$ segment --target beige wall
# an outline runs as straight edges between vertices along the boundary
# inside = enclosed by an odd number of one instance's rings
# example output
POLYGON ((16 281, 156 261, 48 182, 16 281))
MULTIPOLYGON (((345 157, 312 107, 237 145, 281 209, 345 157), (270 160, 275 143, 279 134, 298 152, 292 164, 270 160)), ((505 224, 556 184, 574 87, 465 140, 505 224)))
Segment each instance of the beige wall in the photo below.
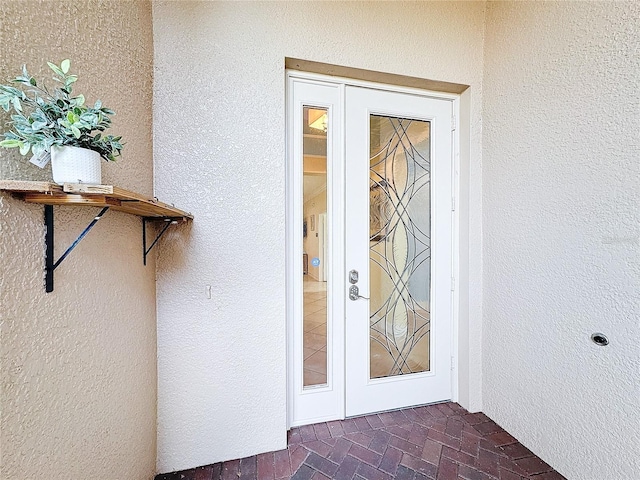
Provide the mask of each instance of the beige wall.
MULTIPOLYGON (((484 2, 154 2, 155 93, 154 100, 154 154, 157 192, 196 214, 196 219, 182 249, 162 252, 158 260, 158 357, 159 379, 158 420, 158 469, 164 472, 283 448, 286 437, 285 220, 285 57, 471 85, 466 98, 469 141, 463 174, 474 189, 464 197, 472 207, 469 217, 475 239, 479 238, 480 200, 481 100, 484 22, 484 2), (206 285, 212 285, 212 299, 205 298, 206 285)), ((465 404, 478 409, 481 377, 480 364, 479 281, 474 281, 470 314, 475 316, 468 329, 466 369, 471 395, 466 395, 465 404)), ((481 270, 481 241, 475 241, 468 257, 474 271, 481 270)))
POLYGON ((488 5, 485 55, 483 187, 484 191, 484 280, 483 411, 569 479, 593 480, 614 479, 634 480, 639 477, 640 322, 640 96, 640 2, 496 2, 488 5), (598 347, 589 340, 592 332, 603 332, 610 338, 610 346, 598 347))
MULTIPOLYGON (((1 426, 0 479, 22 480, 39 478, 58 479, 96 479, 149 480, 155 473, 156 441, 156 346, 154 262, 145 268, 142 264, 140 218, 109 211, 56 271, 54 293, 43 292, 43 207, 24 203, 1 193, 0 206, 1 426)), ((71 58, 73 71, 81 75, 76 89, 92 102, 99 98, 117 112, 112 132, 122 134, 126 143, 123 158, 113 165, 103 164, 103 183, 110 183, 152 195, 151 117, 153 60, 151 5, 145 2, 57 1, 3 1, 0 7, 0 78, 14 77, 24 62, 38 78, 47 73, 46 62, 71 58)), ((56 258, 71 243, 98 211, 92 208, 55 207, 56 258)), ((0 179, 50 179, 50 167, 41 171, 14 153, 0 149, 0 179)))

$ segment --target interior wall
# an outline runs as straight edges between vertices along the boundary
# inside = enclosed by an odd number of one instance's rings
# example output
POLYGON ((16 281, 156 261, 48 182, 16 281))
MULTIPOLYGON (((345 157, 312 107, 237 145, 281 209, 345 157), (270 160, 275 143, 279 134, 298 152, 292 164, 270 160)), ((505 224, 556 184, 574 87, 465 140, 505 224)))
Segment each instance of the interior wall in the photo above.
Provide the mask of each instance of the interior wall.
MULTIPOLYGON (((155 180, 158 195, 174 199, 196 216, 183 248, 161 252, 158 267, 158 359, 159 363, 158 470, 166 472, 283 448, 286 440, 285 216, 285 57, 296 58, 377 71, 470 85, 468 174, 474 185, 480 185, 482 57, 484 26, 484 2, 184 2, 154 1, 155 90, 154 125, 155 180), (207 298, 205 286, 212 285, 212 299, 207 298)), ((468 408, 477 409, 480 404, 480 311, 471 308, 469 337, 471 357, 459 369, 479 387, 465 398, 468 408)), ((470 193, 473 222, 481 216, 479 189, 470 193)), ((476 241, 469 256, 475 272, 481 264, 481 241, 476 241)), ((478 305, 477 297, 464 300, 478 305)))
MULTIPOLYGON (((55 272, 55 289, 51 294, 44 291, 44 249, 43 206, 24 203, 4 193, 0 194, 0 386, 1 434, 0 478, 7 479, 152 479, 155 473, 156 445, 156 378, 155 262, 143 267, 141 255, 141 222, 140 218, 109 211, 55 272)), ((75 90, 92 103, 98 98, 115 111, 112 133, 121 134, 126 144, 122 158, 116 164, 103 164, 103 183, 113 184, 149 195, 153 194, 152 139, 151 116, 153 43, 150 2, 56 1, 4 1, 0 10, 0 76, 4 82, 18 74, 24 62, 37 79, 51 78, 46 62, 70 58, 72 71, 80 75, 75 90)), ((55 257, 59 257, 98 212, 97 208, 55 207, 55 257)), ((0 149, 0 179, 51 180, 50 167, 40 170, 14 151, 0 149)))
POLYGON ((319 214, 327 212, 327 194, 326 189, 316 195, 305 203, 303 208, 304 216, 307 220, 307 237, 303 239, 303 246, 304 250, 308 255, 308 274, 317 281, 320 281, 320 268, 312 265, 312 259, 316 257, 321 258, 320 249, 320 241, 319 214), (312 214, 314 217, 314 230, 311 230, 312 225, 311 218, 312 214))
POLYGON ((640 104, 638 76, 640 69, 640 4, 636 2, 492 2, 488 6, 485 50, 483 188, 484 236, 483 411, 569 479, 636 479, 640 470, 639 364, 640 316, 640 104), (608 335, 610 345, 598 347, 589 338, 594 331, 608 335))

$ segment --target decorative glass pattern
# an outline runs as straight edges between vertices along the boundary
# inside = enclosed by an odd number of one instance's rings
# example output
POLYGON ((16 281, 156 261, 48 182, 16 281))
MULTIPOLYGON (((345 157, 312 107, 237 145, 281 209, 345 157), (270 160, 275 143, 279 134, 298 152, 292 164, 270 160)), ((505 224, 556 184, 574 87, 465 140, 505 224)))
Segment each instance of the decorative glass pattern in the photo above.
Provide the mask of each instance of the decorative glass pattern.
POLYGON ((370 353, 370 378, 376 378, 430 371, 430 304, 431 260, 430 238, 431 224, 430 203, 431 199, 430 176, 430 122, 375 115, 370 115, 370 353))

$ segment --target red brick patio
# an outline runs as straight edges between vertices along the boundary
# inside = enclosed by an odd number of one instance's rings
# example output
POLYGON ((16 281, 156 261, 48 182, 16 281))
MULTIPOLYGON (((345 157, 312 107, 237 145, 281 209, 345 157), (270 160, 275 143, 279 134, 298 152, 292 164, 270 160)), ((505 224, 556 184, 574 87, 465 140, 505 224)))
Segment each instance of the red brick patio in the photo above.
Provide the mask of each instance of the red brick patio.
POLYGON ((268 480, 291 479, 418 480, 422 479, 443 480, 463 479, 468 480, 559 480, 564 478, 522 445, 517 440, 482 413, 471 414, 455 403, 443 403, 294 428, 290 431, 287 449, 168 474, 158 475, 155 480, 268 480))

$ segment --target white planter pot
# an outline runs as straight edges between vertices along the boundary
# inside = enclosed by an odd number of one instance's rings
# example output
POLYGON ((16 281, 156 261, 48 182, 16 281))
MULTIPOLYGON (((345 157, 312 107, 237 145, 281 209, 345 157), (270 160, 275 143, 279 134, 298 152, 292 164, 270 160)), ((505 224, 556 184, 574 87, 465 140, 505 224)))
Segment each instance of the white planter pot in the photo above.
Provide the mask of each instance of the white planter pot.
POLYGON ((95 151, 83 148, 70 146, 53 146, 51 152, 51 159, 53 179, 56 184, 72 183, 101 184, 101 158, 99 153, 95 151))

